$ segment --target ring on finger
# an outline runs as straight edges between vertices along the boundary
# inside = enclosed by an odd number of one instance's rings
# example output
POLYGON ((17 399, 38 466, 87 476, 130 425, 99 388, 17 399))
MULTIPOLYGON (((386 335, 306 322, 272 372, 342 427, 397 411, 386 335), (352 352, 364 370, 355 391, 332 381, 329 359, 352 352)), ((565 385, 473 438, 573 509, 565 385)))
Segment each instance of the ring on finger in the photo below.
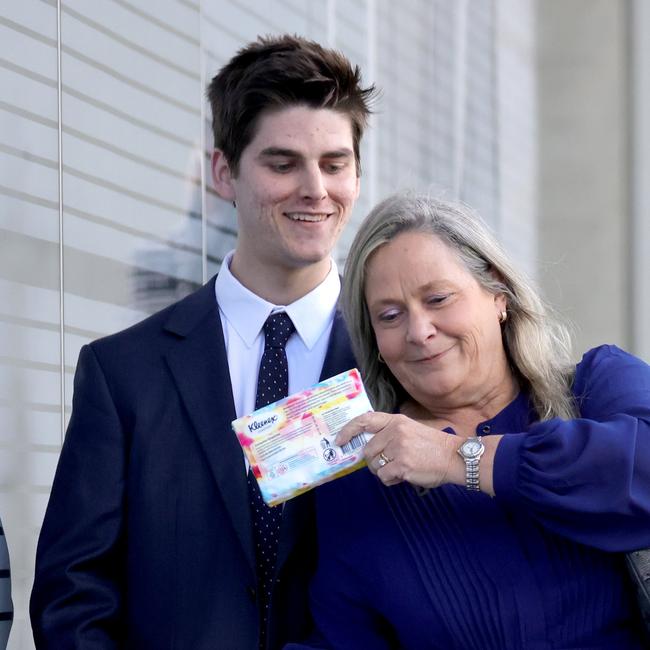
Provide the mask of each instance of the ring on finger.
POLYGON ((392 459, 388 458, 383 451, 379 455, 379 459, 378 464, 380 468, 383 467, 390 462, 391 462, 392 459))

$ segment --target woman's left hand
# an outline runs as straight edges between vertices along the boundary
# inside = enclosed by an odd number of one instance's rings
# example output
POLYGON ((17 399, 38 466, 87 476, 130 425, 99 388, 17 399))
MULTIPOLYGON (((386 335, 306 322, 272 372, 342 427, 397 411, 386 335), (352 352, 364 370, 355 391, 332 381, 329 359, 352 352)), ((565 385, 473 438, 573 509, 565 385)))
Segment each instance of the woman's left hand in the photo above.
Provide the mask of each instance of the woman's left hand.
POLYGON ((394 485, 403 481, 426 488, 433 488, 445 483, 464 483, 464 466, 456 450, 463 439, 440 430, 420 423, 404 415, 379 412, 369 412, 351 420, 341 431, 336 438, 336 444, 342 445, 361 432, 368 432, 374 435, 364 448, 364 454, 369 468, 387 486, 394 485))

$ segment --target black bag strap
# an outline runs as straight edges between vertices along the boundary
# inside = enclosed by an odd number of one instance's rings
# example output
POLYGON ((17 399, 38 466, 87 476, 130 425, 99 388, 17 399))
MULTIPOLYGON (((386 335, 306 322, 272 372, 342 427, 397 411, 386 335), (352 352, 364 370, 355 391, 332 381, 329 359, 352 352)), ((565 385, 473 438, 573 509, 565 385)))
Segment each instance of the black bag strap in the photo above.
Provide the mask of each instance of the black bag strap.
POLYGON ((637 590, 637 597, 642 616, 649 639, 650 637, 650 548, 631 552, 626 554, 626 562, 631 576, 637 590))

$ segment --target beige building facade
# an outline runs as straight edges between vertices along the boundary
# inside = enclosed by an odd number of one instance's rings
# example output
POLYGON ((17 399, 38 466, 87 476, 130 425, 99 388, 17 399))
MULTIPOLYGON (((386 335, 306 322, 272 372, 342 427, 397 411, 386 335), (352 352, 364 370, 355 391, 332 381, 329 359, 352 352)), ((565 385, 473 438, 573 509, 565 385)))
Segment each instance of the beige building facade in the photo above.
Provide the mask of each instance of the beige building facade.
POLYGON ((551 0, 537 2, 539 146, 538 216, 539 278, 549 300, 574 324, 577 352, 604 342, 614 343, 650 360, 650 168, 649 164, 650 66, 650 8, 645 1, 576 0, 561 3, 551 0))

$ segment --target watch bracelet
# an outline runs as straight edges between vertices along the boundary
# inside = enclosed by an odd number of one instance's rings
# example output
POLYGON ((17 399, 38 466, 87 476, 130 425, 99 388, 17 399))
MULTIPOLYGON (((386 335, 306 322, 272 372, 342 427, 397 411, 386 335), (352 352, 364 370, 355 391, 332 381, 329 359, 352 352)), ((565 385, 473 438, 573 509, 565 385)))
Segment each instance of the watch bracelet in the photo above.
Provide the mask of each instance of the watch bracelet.
POLYGON ((466 471, 466 489, 472 491, 480 491, 479 459, 465 459, 466 471))

